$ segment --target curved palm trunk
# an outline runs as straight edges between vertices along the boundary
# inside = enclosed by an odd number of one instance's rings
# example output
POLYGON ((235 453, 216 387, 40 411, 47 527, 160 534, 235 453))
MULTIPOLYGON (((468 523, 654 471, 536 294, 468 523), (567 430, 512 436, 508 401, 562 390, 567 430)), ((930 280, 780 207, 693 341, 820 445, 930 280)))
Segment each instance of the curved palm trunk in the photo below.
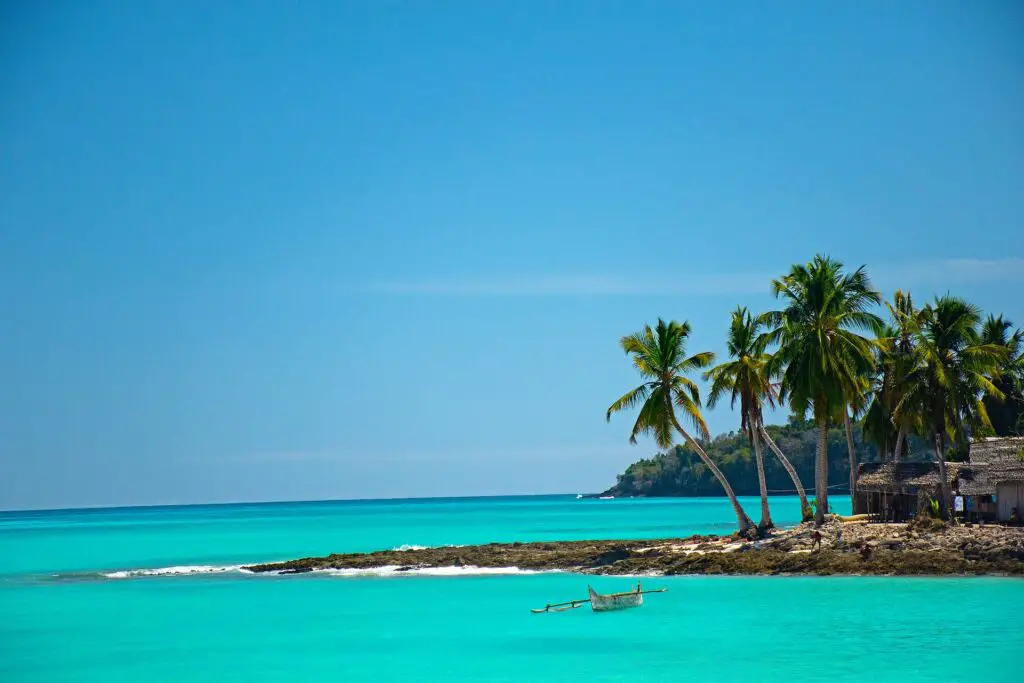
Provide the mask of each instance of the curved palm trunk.
POLYGON ((934 440, 935 453, 939 471, 941 498, 939 502, 941 516, 949 521, 953 521, 952 500, 952 494, 947 475, 941 436, 936 432, 934 440))
POLYGON ((893 463, 900 463, 902 454, 903 446, 906 435, 905 428, 901 427, 899 430, 893 455, 893 463))
POLYGON ((755 455, 758 473, 761 502, 761 517, 758 526, 759 529, 769 529, 774 526, 770 513, 764 468, 762 450, 762 445, 760 439, 760 435, 755 431, 753 435, 755 455))
POLYGON ((823 524, 828 508, 828 460, 827 456, 828 422, 827 417, 819 420, 819 432, 815 472, 815 481, 816 503, 815 520, 818 525, 823 524))
POLYGON ((740 533, 745 534, 754 526, 752 521, 741 506, 730 484, 718 467, 710 458, 696 440, 677 422, 675 426, 677 430, 697 453, 704 464, 708 467, 724 489, 736 514, 740 533))
POLYGON ((809 521, 811 517, 809 513, 810 509, 807 498, 806 493, 798 474, 792 464, 779 448, 763 425, 759 425, 759 431, 765 442, 778 458, 789 475, 799 496, 802 514, 802 521, 809 521))
POLYGON ((758 429, 758 424, 756 416, 752 415, 748 418, 750 421, 751 429, 750 433, 754 448, 761 500, 761 518, 758 526, 761 530, 772 528, 773 524, 770 513, 763 458, 761 441, 758 429))
POLYGON ((851 497, 855 495, 856 491, 857 473, 857 459, 852 429, 852 425, 848 408, 844 408, 844 424, 847 443, 848 448, 850 492, 851 497))

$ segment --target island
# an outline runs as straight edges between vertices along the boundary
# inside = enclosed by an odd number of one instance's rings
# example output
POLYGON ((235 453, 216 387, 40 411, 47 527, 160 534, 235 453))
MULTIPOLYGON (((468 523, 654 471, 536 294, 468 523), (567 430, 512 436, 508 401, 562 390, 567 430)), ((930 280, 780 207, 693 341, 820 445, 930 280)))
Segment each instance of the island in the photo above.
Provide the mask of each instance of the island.
POLYGON ((515 568, 525 571, 568 571, 589 574, 622 575, 777 575, 800 574, 823 575, 993 575, 1024 576, 1024 529, 994 525, 950 525, 930 518, 905 524, 862 523, 833 517, 820 527, 808 522, 792 528, 771 530, 764 539, 752 540, 735 535, 652 540, 619 540, 507 543, 339 554, 248 566, 245 570, 255 573, 295 574, 327 570, 368 570, 390 568, 398 573, 433 568, 515 568))

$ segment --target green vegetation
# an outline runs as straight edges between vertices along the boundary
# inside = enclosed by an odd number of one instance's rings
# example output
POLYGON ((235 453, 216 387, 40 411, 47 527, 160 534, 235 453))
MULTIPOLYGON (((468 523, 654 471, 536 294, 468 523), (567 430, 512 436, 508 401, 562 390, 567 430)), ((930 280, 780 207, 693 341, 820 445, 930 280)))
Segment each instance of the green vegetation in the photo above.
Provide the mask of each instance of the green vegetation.
POLYGON ((1007 354, 1006 347, 984 343, 980 335, 981 313, 978 308, 961 299, 947 295, 917 311, 912 310, 899 322, 911 332, 913 343, 911 355, 912 366, 904 381, 904 394, 895 408, 895 418, 909 414, 922 435, 927 435, 932 443, 941 478, 940 509, 951 518, 952 497, 946 473, 945 462, 950 441, 954 445, 953 454, 962 460, 968 452, 970 434, 992 431, 983 398, 1005 401, 1007 396, 994 385, 993 380, 1002 373, 1007 354))
POLYGON ((623 337, 620 341, 621 347, 632 358, 633 364, 645 382, 620 398, 607 409, 606 417, 609 421, 614 413, 640 405, 639 413, 632 430, 630 441, 635 444, 639 434, 651 434, 659 446, 666 449, 671 447, 676 431, 687 442, 729 497, 736 514, 740 532, 746 532, 754 526, 737 499, 729 483, 695 438, 689 434, 679 421, 676 413, 677 409, 695 429, 701 438, 708 439, 708 430, 700 409, 699 388, 685 373, 709 366, 715 356, 708 351, 686 357, 686 344, 690 331, 689 323, 666 322, 659 320, 655 329, 647 326, 640 332, 623 337))
POLYGON ((768 343, 778 343, 778 350, 769 362, 769 371, 781 377, 782 400, 787 400, 793 412, 803 415, 809 408, 819 432, 815 472, 816 520, 821 523, 828 508, 829 470, 827 459, 827 440, 829 425, 847 419, 849 405, 874 367, 874 347, 868 338, 858 334, 858 329, 881 333, 883 324, 880 318, 868 309, 881 303, 881 296, 873 290, 864 267, 844 275, 841 263, 818 255, 809 264, 792 266, 790 273, 771 282, 772 292, 786 303, 785 309, 764 314, 763 321, 775 329, 767 334, 768 343))
POLYGON ((761 530, 771 526, 768 493, 797 492, 806 515, 812 508, 820 525, 829 507, 828 502, 829 482, 841 476, 855 489, 857 462, 919 458, 930 449, 944 480, 938 507, 944 515, 952 514, 944 461, 966 457, 971 437, 1024 433, 1024 331, 1012 332, 1012 322, 990 315, 983 323, 980 309, 949 294, 916 309, 910 294, 897 291, 888 308, 888 324, 876 313, 882 303, 863 266, 848 274, 838 261, 820 255, 771 282, 771 290, 785 307, 756 316, 741 307, 734 311, 727 337, 730 360, 705 373, 712 386, 708 402, 711 407, 728 394, 734 409, 739 402, 741 432, 710 440, 701 411, 700 389, 685 374, 713 364, 712 352, 684 355, 690 324, 662 321, 620 341, 645 383, 613 402, 606 415, 640 407, 630 438, 633 444, 639 434, 652 434, 663 453, 630 466, 608 493, 612 495, 713 495, 724 489, 734 506, 741 534, 753 526, 734 495, 761 495, 761 530), (761 407, 785 402, 794 416, 786 427, 764 427, 761 407), (816 505, 808 503, 800 480, 814 476, 816 505), (678 422, 676 410, 696 429, 693 437, 678 422), (763 459, 762 444, 768 445, 778 459, 763 459), (672 445, 677 432, 685 446, 672 445))
MULTIPOLYGON (((762 531, 773 526, 770 514, 767 486, 762 451, 763 405, 775 406, 778 399, 778 391, 771 381, 767 368, 770 357, 763 349, 765 338, 761 322, 755 319, 745 307, 738 307, 733 313, 727 339, 727 346, 731 360, 714 367, 704 377, 712 381, 708 402, 709 407, 714 407, 721 398, 728 394, 731 398, 731 406, 735 408, 738 400, 740 405, 741 427, 754 450, 761 502, 761 519, 758 526, 762 531)), ((780 450, 774 450, 793 482, 795 492, 800 496, 802 508, 807 509, 806 495, 801 482, 795 470, 780 450)))
POLYGON ((1000 435, 1019 434, 1024 435, 1024 330, 1019 329, 1011 333, 1012 322, 1000 316, 989 315, 982 327, 981 336, 982 343, 1005 348, 1002 372, 993 381, 996 388, 1005 396, 1005 400, 999 400, 992 396, 985 396, 983 400, 984 408, 989 418, 993 433, 1000 435))
MULTIPOLYGON (((684 446, 677 446, 632 464, 619 476, 616 485, 603 494, 620 497, 637 496, 715 496, 721 493, 720 486, 693 451, 684 446)), ((733 432, 716 437, 705 444, 705 450, 729 481, 737 495, 750 496, 759 495, 759 484, 753 450, 746 432, 733 432)), ((765 429, 787 456, 802 480, 812 480, 814 475, 818 432, 813 422, 792 416, 786 425, 766 425, 765 429)), ((838 482, 847 482, 848 462, 844 429, 836 427, 829 430, 827 443, 830 478, 838 482)), ((765 476, 769 493, 773 495, 795 495, 794 483, 777 459, 765 459, 765 476)), ((882 459, 875 444, 864 442, 861 427, 854 423, 853 434, 861 462, 876 462, 882 459)), ((922 461, 932 457, 924 441, 913 436, 909 439, 911 451, 905 460, 922 461)), ((839 484, 832 492, 848 494, 845 484, 839 484)))

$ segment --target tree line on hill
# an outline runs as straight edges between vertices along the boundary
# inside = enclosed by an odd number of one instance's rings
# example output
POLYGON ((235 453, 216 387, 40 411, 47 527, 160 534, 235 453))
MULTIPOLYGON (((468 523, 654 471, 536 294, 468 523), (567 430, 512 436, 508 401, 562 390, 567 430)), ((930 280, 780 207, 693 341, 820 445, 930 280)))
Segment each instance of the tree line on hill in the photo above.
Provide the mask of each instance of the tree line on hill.
MULTIPOLYGON (((689 445, 675 445, 670 449, 631 464, 617 478, 616 484, 600 495, 620 497, 697 497, 722 495, 722 487, 689 445)), ((749 439, 744 432, 732 432, 714 437, 704 449, 729 481, 738 496, 758 496, 760 492, 755 460, 749 439)), ((813 481, 817 443, 817 431, 812 421, 792 416, 786 425, 764 425, 767 431, 791 462, 801 480, 813 481)), ((834 426, 828 433, 829 480, 844 482, 848 480, 849 467, 845 430, 834 426)), ((763 461, 768 492, 774 495, 797 495, 790 476, 777 459, 770 458, 763 461)), ((875 443, 864 442, 860 424, 853 424, 853 435, 860 462, 880 462, 882 458, 875 443)), ((926 443, 912 435, 905 461, 926 461, 931 459, 926 443)), ((849 488, 845 483, 832 488, 833 494, 848 494, 849 488)))

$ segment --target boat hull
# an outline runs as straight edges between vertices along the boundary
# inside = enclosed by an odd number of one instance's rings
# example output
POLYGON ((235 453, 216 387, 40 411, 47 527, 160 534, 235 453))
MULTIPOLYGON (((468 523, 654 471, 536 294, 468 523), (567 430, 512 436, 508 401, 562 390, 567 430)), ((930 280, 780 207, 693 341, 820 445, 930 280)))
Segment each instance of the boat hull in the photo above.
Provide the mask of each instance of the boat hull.
POLYGON ((592 588, 588 586, 592 610, 596 612, 607 611, 614 611, 639 607, 643 605, 643 594, 639 591, 606 595, 602 595, 595 592, 592 588))

